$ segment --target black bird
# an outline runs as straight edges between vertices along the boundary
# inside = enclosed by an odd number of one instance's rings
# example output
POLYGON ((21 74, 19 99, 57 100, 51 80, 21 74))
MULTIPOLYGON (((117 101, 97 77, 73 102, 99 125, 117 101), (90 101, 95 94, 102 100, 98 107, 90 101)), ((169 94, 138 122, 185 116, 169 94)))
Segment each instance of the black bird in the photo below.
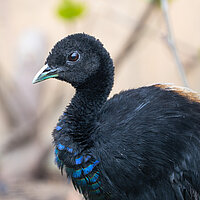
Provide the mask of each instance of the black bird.
POLYGON ((76 93, 65 110, 53 132, 56 162, 61 171, 65 171, 73 183, 75 188, 84 195, 85 199, 94 200, 200 200, 200 96, 189 89, 167 85, 160 84, 124 91, 107 100, 113 85, 114 68, 112 60, 100 41, 86 34, 74 34, 63 39, 56 44, 47 58, 45 65, 34 78, 33 83, 39 82, 52 77, 69 83, 76 89, 76 93))

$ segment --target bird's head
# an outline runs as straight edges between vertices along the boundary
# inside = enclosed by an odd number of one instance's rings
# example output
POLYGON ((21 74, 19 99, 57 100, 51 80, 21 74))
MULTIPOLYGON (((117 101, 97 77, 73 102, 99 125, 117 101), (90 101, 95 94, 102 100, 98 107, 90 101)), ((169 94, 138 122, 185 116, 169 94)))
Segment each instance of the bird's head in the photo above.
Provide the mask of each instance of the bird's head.
POLYGON ((78 87, 79 85, 84 83, 90 77, 98 71, 103 62, 105 62, 105 59, 109 60, 109 55, 101 43, 93 37, 86 34, 77 34, 71 35, 61 40, 54 46, 46 60, 45 66, 37 73, 33 80, 33 84, 50 78, 54 78, 65 81, 71 83, 74 87, 78 87))

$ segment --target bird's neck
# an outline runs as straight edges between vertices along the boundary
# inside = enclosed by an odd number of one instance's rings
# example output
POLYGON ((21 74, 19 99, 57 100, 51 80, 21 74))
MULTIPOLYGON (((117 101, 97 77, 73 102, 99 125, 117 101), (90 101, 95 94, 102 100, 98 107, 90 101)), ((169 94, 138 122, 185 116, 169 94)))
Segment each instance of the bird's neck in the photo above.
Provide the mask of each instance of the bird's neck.
POLYGON ((87 80, 87 83, 76 88, 76 92, 70 104, 67 108, 66 112, 67 116, 67 125, 69 129, 69 133, 72 137, 74 141, 84 146, 92 145, 93 141, 91 140, 91 136, 95 131, 97 125, 96 121, 98 113, 106 101, 109 94, 112 88, 113 82, 113 67, 112 61, 107 64, 106 68, 104 67, 101 68, 101 71, 97 72, 94 76, 87 80))

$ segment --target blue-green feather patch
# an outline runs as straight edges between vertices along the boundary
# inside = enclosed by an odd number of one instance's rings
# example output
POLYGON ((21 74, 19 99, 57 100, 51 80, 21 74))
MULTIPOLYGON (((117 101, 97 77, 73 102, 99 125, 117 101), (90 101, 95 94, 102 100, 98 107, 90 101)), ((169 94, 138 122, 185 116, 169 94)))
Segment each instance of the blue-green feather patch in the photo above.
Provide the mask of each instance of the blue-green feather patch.
POLYGON ((57 126, 56 129, 58 131, 59 131, 63 128, 61 126, 57 126))
POLYGON ((94 173, 92 177, 89 178, 89 179, 91 183, 95 183, 99 177, 99 173, 97 172, 95 173, 94 173))
POLYGON ((86 175, 90 173, 99 162, 97 159, 95 162, 89 165, 85 168, 83 168, 83 172, 85 176, 86 175))
POLYGON ((75 159, 75 164, 77 165, 81 164, 83 160, 83 156, 79 156, 81 157, 75 159))

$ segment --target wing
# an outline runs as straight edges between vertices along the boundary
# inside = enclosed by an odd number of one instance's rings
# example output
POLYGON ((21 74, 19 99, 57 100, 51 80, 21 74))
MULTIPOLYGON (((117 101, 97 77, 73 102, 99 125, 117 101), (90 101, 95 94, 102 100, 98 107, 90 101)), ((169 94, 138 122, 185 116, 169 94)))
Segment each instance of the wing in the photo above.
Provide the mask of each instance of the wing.
POLYGON ((155 86, 163 89, 167 91, 173 91, 184 97, 185 97, 190 100, 195 102, 200 103, 200 94, 195 91, 192 90, 192 89, 184 87, 176 86, 175 86, 172 84, 155 84, 157 85, 153 85, 155 86))
POLYGON ((127 91, 113 97, 102 110, 99 120, 99 129, 97 151, 96 153, 101 163, 99 167, 104 177, 105 189, 111 193, 116 195, 112 199, 134 199, 153 200, 157 199, 168 200, 173 200, 182 199, 186 200, 199 198, 199 189, 200 163, 200 98, 199 94, 188 89, 184 88, 167 85, 155 85, 127 91), (179 166, 180 170, 176 172, 176 166, 179 166), (188 197, 184 196, 186 192, 188 197))
POLYGON ((170 178, 170 182, 174 192, 177 200, 200 200, 200 178, 198 173, 190 170, 184 171, 179 170, 179 171, 176 170, 175 172, 171 174, 170 178))

